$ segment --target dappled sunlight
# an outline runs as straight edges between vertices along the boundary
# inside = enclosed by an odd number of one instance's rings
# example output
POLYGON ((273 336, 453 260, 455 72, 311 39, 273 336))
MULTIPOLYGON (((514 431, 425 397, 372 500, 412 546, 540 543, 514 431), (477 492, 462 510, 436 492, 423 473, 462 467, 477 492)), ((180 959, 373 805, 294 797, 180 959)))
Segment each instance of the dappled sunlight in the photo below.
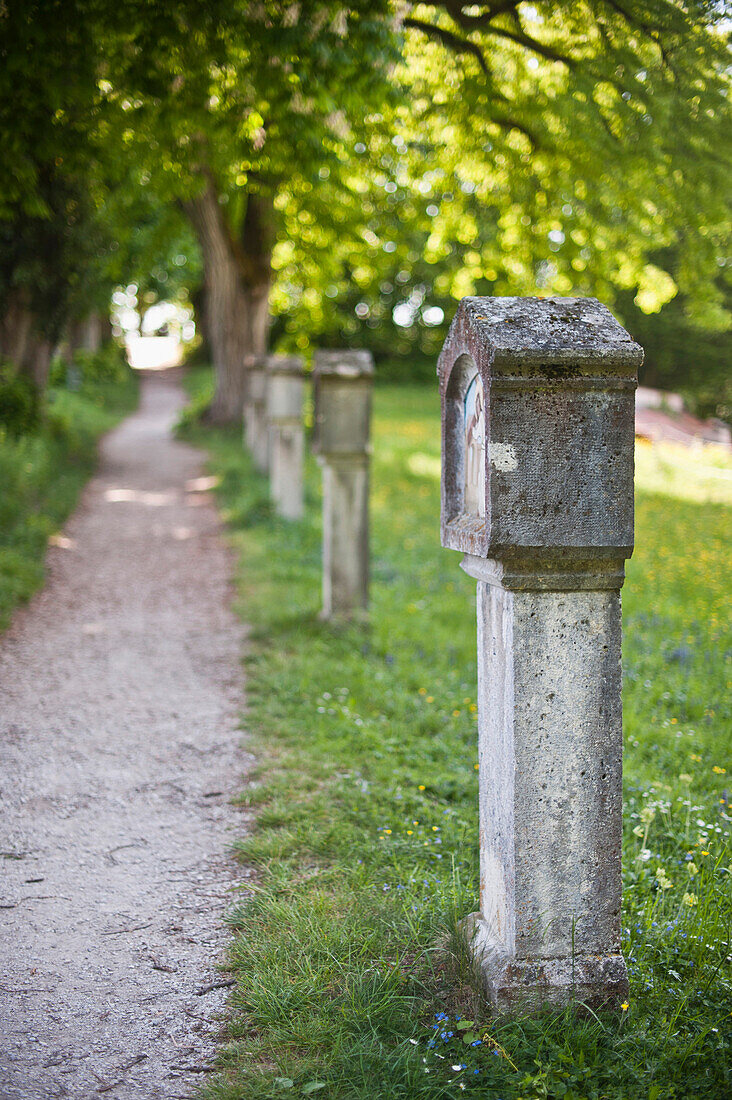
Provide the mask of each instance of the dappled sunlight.
POLYGON ((441 459, 433 455, 426 454, 422 452, 414 452, 408 457, 407 464, 410 473, 420 477, 430 478, 439 481, 441 474, 441 459))
POLYGON ((62 534, 58 533, 50 536, 49 539, 49 545, 63 549, 76 549, 76 541, 62 534))
POLYGON ((95 636, 104 632, 106 628, 104 623, 97 621, 90 621, 82 624, 81 630, 84 635, 95 636))
POLYGON ((176 491, 155 492, 138 490, 126 488, 115 488, 104 491, 104 499, 110 503, 137 503, 152 507, 160 507, 170 505, 176 501, 176 491))
POLYGON ((671 443, 651 444, 641 439, 636 442, 635 457, 636 467, 635 472, 636 490, 660 493, 696 503, 715 503, 732 505, 732 452, 727 448, 716 445, 687 446, 671 443))
POLYGON ((216 476, 204 476, 188 480, 185 484, 185 489, 187 493, 200 492, 207 492, 217 487, 220 483, 220 477, 216 476))

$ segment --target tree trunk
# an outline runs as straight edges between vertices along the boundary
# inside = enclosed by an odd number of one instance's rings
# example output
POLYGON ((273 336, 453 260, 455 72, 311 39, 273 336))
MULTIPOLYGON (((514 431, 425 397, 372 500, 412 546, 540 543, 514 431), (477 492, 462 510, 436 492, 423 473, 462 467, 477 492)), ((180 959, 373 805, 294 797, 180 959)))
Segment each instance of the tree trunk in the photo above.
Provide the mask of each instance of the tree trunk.
POLYGON ((100 350, 102 343, 102 321, 101 316, 98 312, 93 312, 84 319, 81 325, 81 346, 86 352, 96 353, 100 350))
POLYGON ((269 322, 268 302, 271 277, 270 216, 271 202, 250 194, 240 240, 234 239, 224 216, 213 181, 209 176, 204 192, 184 204, 201 246, 204 268, 205 306, 205 333, 210 344, 216 380, 215 394, 208 415, 212 423, 240 422, 245 394, 247 358, 266 354, 269 322))
POLYGON ((27 375, 41 392, 47 383, 52 350, 51 342, 41 332, 28 302, 22 292, 16 291, 8 296, 5 310, 0 319, 0 360, 8 360, 19 373, 27 375))
POLYGON ((0 359, 9 361, 19 369, 25 358, 28 347, 32 340, 33 316, 25 297, 21 292, 13 291, 8 295, 4 312, 0 318, 0 359))

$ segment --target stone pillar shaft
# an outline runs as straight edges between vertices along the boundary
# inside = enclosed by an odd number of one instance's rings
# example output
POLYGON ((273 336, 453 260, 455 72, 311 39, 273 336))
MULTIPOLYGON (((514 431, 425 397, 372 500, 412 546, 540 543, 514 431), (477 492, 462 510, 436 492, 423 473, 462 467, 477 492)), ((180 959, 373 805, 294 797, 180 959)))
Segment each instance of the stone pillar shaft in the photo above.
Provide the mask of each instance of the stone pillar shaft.
POLYGON ((349 613, 355 609, 365 609, 368 604, 369 574, 369 529, 368 514, 369 492, 369 470, 368 455, 347 456, 330 455, 321 459, 323 474, 323 614, 326 618, 349 613))
MULTIPOLYGON (((594 1002, 627 996, 627 974, 620 950, 622 762, 620 597, 617 587, 553 591, 505 588, 493 563, 469 557, 463 566, 477 581, 481 875, 480 910, 471 921, 480 953, 491 960, 486 975, 490 998, 501 1011, 574 1001, 594 1002)), ((594 577, 594 583, 617 584, 615 572, 594 577)))
POLYGON ((299 357, 271 357, 267 360, 266 423, 268 465, 270 476, 270 495, 277 513, 287 520, 300 520, 304 513, 304 430, 302 413, 304 394, 303 364, 299 357))
POLYGON ((246 440, 255 466, 260 473, 267 473, 269 468, 269 436, 266 418, 267 386, 266 358, 256 362, 248 371, 247 393, 244 411, 244 421, 246 440))
POLYGON ((304 461, 304 432, 302 422, 292 421, 273 424, 270 428, 269 444, 270 488, 271 497, 276 510, 283 518, 290 520, 300 520, 304 514, 304 494, 303 483, 304 461))

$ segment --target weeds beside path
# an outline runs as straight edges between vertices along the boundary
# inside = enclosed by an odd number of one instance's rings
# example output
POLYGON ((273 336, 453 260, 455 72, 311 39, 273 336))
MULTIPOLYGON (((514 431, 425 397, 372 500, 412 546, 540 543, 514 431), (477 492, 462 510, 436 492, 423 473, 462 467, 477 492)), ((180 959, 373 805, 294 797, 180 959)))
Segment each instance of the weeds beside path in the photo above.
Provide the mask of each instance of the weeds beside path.
POLYGON ((211 453, 210 469, 221 477, 220 500, 241 560, 239 582, 241 611, 252 625, 248 722, 260 767, 241 800, 258 811, 258 829, 239 845, 242 857, 260 867, 259 891, 235 914, 232 962, 238 977, 230 1042, 205 1095, 222 1100, 315 1095, 343 1099, 458 1097, 464 1092, 494 1100, 671 1100, 732 1095, 732 1007, 728 789, 731 785, 730 668, 728 604, 730 507, 638 490, 636 549, 625 590, 625 734, 624 950, 631 974, 631 999, 621 1018, 548 1018, 495 1024, 474 993, 453 936, 456 921, 475 907, 477 842, 476 715, 474 583, 460 572, 458 556, 439 548, 439 438, 437 397, 431 390, 395 388, 376 392, 372 497, 373 606, 369 625, 333 627, 320 623, 319 470, 309 461, 306 521, 289 525, 270 516, 266 483, 254 473, 237 433, 193 432, 211 453))
POLYGON ((98 439, 135 408, 138 398, 138 379, 126 368, 116 380, 84 382, 78 390, 72 391, 61 385, 52 387, 48 392, 46 413, 32 429, 16 436, 0 423, 0 592, 0 630, 6 628, 15 607, 29 598, 43 584, 45 555, 49 537, 55 534, 72 511, 82 488, 96 466, 98 439))

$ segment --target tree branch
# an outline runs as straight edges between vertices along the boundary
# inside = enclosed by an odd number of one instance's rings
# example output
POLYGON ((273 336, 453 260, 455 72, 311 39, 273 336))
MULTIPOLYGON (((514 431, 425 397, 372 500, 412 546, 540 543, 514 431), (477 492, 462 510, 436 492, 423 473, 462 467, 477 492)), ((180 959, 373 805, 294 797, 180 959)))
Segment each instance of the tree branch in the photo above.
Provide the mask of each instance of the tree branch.
POLYGON ((542 56, 546 59, 564 64, 571 69, 574 62, 565 55, 561 54, 550 47, 536 40, 522 31, 515 32, 499 27, 492 26, 488 29, 490 34, 510 40, 542 56))
POLYGON ((482 51, 477 44, 461 38, 452 32, 437 25, 409 17, 404 20, 403 26, 421 31, 429 37, 436 38, 455 52, 469 54, 476 58, 481 68, 486 76, 492 76, 482 51))
POLYGON ((490 5, 486 5, 487 10, 478 15, 470 14, 463 10, 464 6, 463 0, 443 0, 433 6, 444 8, 454 21, 465 30, 476 29, 486 27, 498 16, 515 12, 521 0, 503 0, 503 2, 490 5))

